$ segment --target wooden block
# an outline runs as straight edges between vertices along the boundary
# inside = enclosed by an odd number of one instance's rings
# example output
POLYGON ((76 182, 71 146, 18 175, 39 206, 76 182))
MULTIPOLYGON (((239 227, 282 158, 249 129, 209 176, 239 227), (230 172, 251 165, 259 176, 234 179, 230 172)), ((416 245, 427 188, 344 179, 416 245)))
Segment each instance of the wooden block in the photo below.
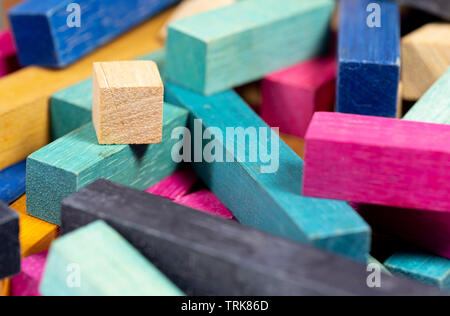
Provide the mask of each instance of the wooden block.
POLYGON ((304 195, 309 196, 398 207, 447 212, 450 210, 450 199, 448 195, 450 191, 450 150, 448 143, 450 136, 450 126, 444 125, 404 121, 395 119, 372 117, 346 114, 321 112, 315 114, 306 138, 306 164, 304 176, 304 195))
POLYGON ((41 282, 44 272, 45 265, 47 260, 48 252, 46 249, 46 251, 36 254, 22 260, 22 268, 20 273, 11 279, 11 296, 23 296, 32 297, 41 296, 39 290, 39 286, 41 282))
POLYGON ((53 245, 50 252, 45 272, 40 288, 42 294, 48 296, 182 296, 183 294, 171 281, 149 262, 120 235, 102 221, 97 221, 57 240, 53 245), (74 280, 74 284, 68 284, 68 272, 71 268, 79 272, 79 284, 74 280))
POLYGON ((235 88, 236 92, 240 95, 243 100, 254 109, 256 113, 259 113, 262 102, 261 81, 257 81, 235 88))
POLYGON ((25 182, 26 162, 22 160, 22 162, 0 171, 0 200, 7 204, 9 204, 13 202, 25 193, 25 182))
POLYGON ((27 160, 27 213, 33 216, 58 225, 60 221, 60 202, 66 197, 86 185, 99 178, 107 178, 143 190, 163 179, 174 172, 177 168, 177 163, 172 160, 171 151, 177 140, 171 138, 172 129, 187 125, 188 111, 165 103, 164 110, 164 129, 162 143, 158 144, 133 146, 123 145, 116 145, 104 146, 98 144, 94 128, 91 123, 59 139, 29 156, 27 160))
POLYGON ((441 124, 450 124, 450 66, 446 72, 425 94, 413 107, 406 115, 404 118, 405 120, 425 122, 441 124))
POLYGON ((395 254, 386 261, 385 264, 389 270, 395 274, 397 274, 413 278, 423 283, 438 287, 443 290, 450 291, 450 260, 419 252, 406 251, 404 252, 400 252, 395 254))
POLYGON ((149 61, 123 61, 119 62, 93 63, 93 95, 92 118, 99 143, 104 145, 125 144, 151 144, 160 143, 162 139, 162 132, 164 87, 156 63, 149 61))
POLYGON ((0 169, 7 167, 24 159, 31 153, 44 146, 49 142, 49 100, 51 95, 59 90, 89 77, 92 73, 92 63, 102 61, 125 60, 137 57, 157 49, 161 46, 156 37, 156 33, 163 23, 170 12, 168 11, 122 36, 117 40, 100 49, 86 57, 81 61, 63 70, 52 70, 34 67, 28 67, 1 79, 0 80, 0 169))
POLYGON ((183 197, 189 193, 196 182, 197 182, 198 178, 194 172, 190 169, 181 169, 165 179, 152 186, 146 190, 147 193, 154 194, 166 198, 173 200, 179 199, 183 197))
POLYGON ((398 89, 400 78, 400 18, 398 6, 394 1, 388 0, 375 1, 371 0, 340 0, 340 18, 338 52, 338 57, 337 108, 338 112, 396 118, 397 114, 398 89), (380 10, 368 11, 374 4, 379 6, 380 10), (380 24, 371 24, 377 22, 376 15, 380 17, 380 24))
POLYGON ((334 111, 335 97, 336 62, 334 57, 323 57, 303 62, 294 66, 271 74, 265 77, 262 84, 262 99, 261 116, 270 126, 279 127, 281 132, 304 138, 305 134, 313 115, 317 111, 334 111))
MULTIPOLYGON (((92 89, 93 83, 91 78, 66 88, 53 94, 50 101, 51 129, 51 139, 55 140, 90 122, 92 119, 92 89)), ((161 73, 163 72, 165 59, 165 50, 159 50, 139 58, 141 60, 151 60, 156 62, 161 73)))
POLYGON ((19 214, 19 224, 20 230, 19 237, 21 248, 21 253, 22 259, 38 253, 48 250, 51 244, 59 235, 59 230, 58 226, 46 222, 31 216, 26 213, 26 196, 24 195, 10 206, 19 214))
POLYGON ((0 78, 18 69, 19 67, 16 54, 16 50, 13 39, 11 34, 9 30, 0 31, 0 78))
POLYGON ((230 212, 211 191, 207 190, 201 190, 196 192, 180 198, 175 200, 176 203, 213 215, 226 219, 233 219, 234 217, 230 212))
POLYGON ((22 2, 24 0, 1 0, 0 3, 0 28, 5 29, 9 28, 9 24, 8 11, 13 7, 18 4, 22 2))
POLYGON ((329 33, 329 24, 334 6, 334 0, 284 0, 282 6, 278 0, 245 0, 208 12, 174 22, 169 26, 169 34, 167 40, 167 56, 166 75, 168 80, 196 91, 208 95, 257 80, 272 72, 312 57, 322 52, 326 46, 329 33))
POLYGON ((274 234, 301 242, 305 242, 366 262, 370 241, 369 228, 347 203, 341 202, 306 198, 302 196, 302 184, 303 162, 242 100, 235 92, 230 91, 206 97, 170 83, 165 85, 166 99, 187 109, 191 112, 190 128, 195 147, 200 152, 202 148, 206 148, 207 142, 201 143, 203 129, 214 127, 218 136, 215 142, 217 151, 223 153, 210 164, 196 154, 191 165, 209 188, 232 213, 242 223, 274 234), (236 136, 237 128, 250 133, 250 137, 248 141, 236 136), (224 137, 237 139, 234 144, 227 145, 224 137), (268 157, 258 156, 257 153, 267 152, 268 157))
POLYGON ((445 72, 450 65, 450 23, 432 23, 424 26, 402 38, 402 80, 404 87, 403 98, 410 101, 418 100, 445 72))
POLYGON ((20 255, 19 232, 19 220, 17 214, 6 205, 0 202, 0 276, 0 280, 14 275, 20 272, 20 255))
POLYGON ((368 264, 373 264, 378 265, 382 272, 389 275, 392 275, 388 269, 376 259, 374 257, 370 256, 369 257, 368 264))
POLYGON ((445 19, 450 20, 450 2, 447 0, 396 0, 403 4, 420 9, 441 17, 445 19))
POLYGON ((161 29, 159 33, 159 37, 163 40, 165 40, 167 36, 167 30, 169 23, 178 20, 191 16, 212 10, 234 3, 237 0, 184 0, 178 5, 169 19, 165 25, 161 29))
POLYGON ((3 297, 10 296, 10 279, 3 279, 5 280, 0 280, 0 297, 3 297))
POLYGON ((51 0, 47 1, 35 0, 29 0, 11 9, 9 15, 19 54, 19 58, 22 65, 36 65, 55 68, 63 68, 79 60, 83 57, 99 48, 173 4, 179 0, 111 0, 106 3, 101 0, 77 0, 77 6, 73 6, 72 0, 51 0), (38 46, 36 43, 36 38, 40 38, 38 46))
POLYGON ((280 133, 280 138, 301 158, 304 159, 305 155, 305 140, 288 134, 280 133))
POLYGON ((370 289, 366 283, 367 277, 366 266, 334 254, 294 242, 241 225, 235 222, 204 214, 174 203, 169 200, 132 189, 101 179, 77 192, 63 201, 63 233, 67 234, 98 219, 104 220, 115 229, 188 295, 235 296, 309 295, 344 295, 435 294, 440 293, 408 281, 387 276, 382 276, 382 287, 378 289, 370 289))

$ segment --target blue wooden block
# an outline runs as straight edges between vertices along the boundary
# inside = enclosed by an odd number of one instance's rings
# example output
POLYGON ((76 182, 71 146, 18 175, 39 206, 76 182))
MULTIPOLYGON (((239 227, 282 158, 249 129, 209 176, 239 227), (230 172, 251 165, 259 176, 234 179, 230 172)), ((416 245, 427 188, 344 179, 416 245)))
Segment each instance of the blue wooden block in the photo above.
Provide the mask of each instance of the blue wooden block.
POLYGON ((48 296, 179 296, 184 295, 171 281, 146 259, 118 233, 102 221, 97 221, 66 235, 55 241, 51 247, 40 289, 41 294, 48 296))
POLYGON ((75 2, 71 0, 29 0, 12 9, 9 14, 18 49, 20 62, 24 65, 34 64, 43 66, 59 68, 69 65, 101 46, 111 41, 128 30, 141 23, 169 6, 178 2, 180 0, 79 0, 75 2), (77 22, 71 18, 77 13, 76 5, 79 5, 80 19, 79 27, 71 22, 77 22), (75 3, 75 7, 69 7, 75 3))
POLYGON ((20 272, 20 266, 21 262, 20 255, 19 230, 19 217, 17 213, 12 210, 6 205, 0 202, 0 281, 4 278, 12 276, 20 272))
POLYGON ((13 202, 25 193, 25 189, 26 177, 25 179, 26 171, 26 161, 23 161, 1 171, 0 172, 0 200, 8 204, 13 202))
MULTIPOLYGON (((56 93, 51 97, 50 104, 51 126, 51 139, 55 140, 86 124, 92 120, 92 79, 88 79, 79 83, 66 88, 56 93)), ((161 74, 164 70, 165 54, 164 50, 160 50, 144 56, 137 60, 151 60, 157 63, 157 64, 161 74)))
MULTIPOLYGON (((233 90, 207 97, 169 83, 165 85, 166 100, 184 107, 192 113, 189 125, 193 132, 192 139, 202 139, 202 127, 195 131, 194 119, 202 119, 203 128, 216 128, 214 135, 224 134, 231 138, 232 134, 227 134, 227 128, 248 128, 267 132, 270 139, 257 135, 247 142, 241 138, 235 143, 235 149, 219 136, 216 151, 223 152, 222 157, 234 150, 233 160, 238 161, 237 149, 241 149, 243 154, 241 162, 205 162, 193 163, 193 167, 209 187, 241 223, 294 240, 308 243, 366 262, 370 243, 370 228, 348 204, 344 202, 302 197, 303 161, 275 134, 270 135, 270 129, 247 105, 233 90), (261 156, 251 159, 251 153, 256 151, 265 151, 266 148, 280 154, 278 159, 265 159, 261 156), (272 160, 271 171, 268 163, 272 160)), ((206 147, 206 143, 194 143, 193 146, 206 147)))
POLYGON ((57 140, 29 156, 27 160, 27 212, 33 216, 55 224, 60 224, 60 204, 64 198, 99 178, 106 178, 137 189, 143 190, 173 173, 179 165, 171 159, 171 150, 178 140, 170 138, 173 129, 182 126, 186 126, 188 115, 187 110, 168 104, 164 104, 163 139, 159 144, 133 146, 125 145, 115 145, 107 146, 99 145, 93 125, 89 123, 77 130, 57 140))
POLYGON ((398 117, 398 94, 400 75, 400 22, 398 5, 394 1, 388 0, 341 0, 340 5, 340 19, 338 56, 339 62, 337 92, 337 112, 388 117, 398 117), (377 24, 377 12, 379 15, 381 24, 377 24))
POLYGON ((450 260, 448 259, 420 252, 408 251, 410 252, 399 252, 390 257, 385 263, 385 265, 392 273, 410 277, 427 284, 438 287, 441 289, 450 291, 450 260))
POLYGON ((167 60, 166 75, 168 80, 203 94, 208 95, 244 84, 261 78, 269 73, 312 57, 324 51, 328 42, 329 26, 335 4, 333 0, 266 0, 245 0, 211 11, 173 22, 169 25, 167 43, 167 60))

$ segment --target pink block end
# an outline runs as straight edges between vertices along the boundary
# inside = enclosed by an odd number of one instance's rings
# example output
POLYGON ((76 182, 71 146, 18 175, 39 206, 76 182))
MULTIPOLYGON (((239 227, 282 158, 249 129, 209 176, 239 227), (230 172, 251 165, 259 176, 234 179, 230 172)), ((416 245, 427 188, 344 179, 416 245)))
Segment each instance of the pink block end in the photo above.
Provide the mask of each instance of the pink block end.
POLYGON ((8 74, 18 69, 19 65, 16 54, 16 50, 13 38, 9 30, 5 30, 0 32, 0 77, 8 74))
POLYGON ((176 203, 213 215, 227 219, 233 219, 234 217, 230 212, 211 191, 207 190, 202 190, 186 196, 182 198, 175 200, 176 203))
POLYGON ((42 296, 39 292, 39 287, 41 280, 43 276, 45 265, 48 253, 48 251, 44 251, 44 252, 37 254, 31 256, 22 260, 22 270, 20 274, 16 276, 11 279, 11 296, 42 296))
POLYGON ((179 171, 149 188, 145 192, 153 194, 173 200, 179 199, 189 193, 192 188, 198 179, 197 175, 189 169, 184 169, 179 171))

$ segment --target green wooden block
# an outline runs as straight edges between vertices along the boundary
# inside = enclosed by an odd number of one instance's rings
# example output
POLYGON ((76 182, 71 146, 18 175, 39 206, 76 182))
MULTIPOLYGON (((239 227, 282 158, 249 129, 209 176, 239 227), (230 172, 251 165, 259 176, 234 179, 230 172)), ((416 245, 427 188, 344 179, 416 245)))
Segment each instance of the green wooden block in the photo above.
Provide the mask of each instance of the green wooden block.
MULTIPOLYGON (((54 94, 51 98, 50 103, 51 125, 51 139, 55 140, 84 125, 92 120, 92 79, 88 79, 64 89, 54 94)), ((156 62, 161 73, 163 73, 164 69, 165 54, 164 50, 160 50, 144 56, 137 60, 152 60, 156 62)))
POLYGON ((43 295, 50 296, 180 296, 184 295, 172 282, 147 260, 118 233, 102 221, 97 221, 66 235, 55 241, 51 248, 40 290, 43 295))
POLYGON ((99 178, 105 178, 141 190, 145 189, 173 173, 177 167, 171 156, 171 148, 179 141, 171 138, 172 129, 187 125, 188 112, 181 108, 164 103, 163 141, 159 144, 131 146, 127 145, 99 145, 93 125, 89 123, 81 128, 57 140, 29 156, 27 160, 27 212, 31 215, 55 224, 60 224, 60 203, 67 196, 99 178))
POLYGON ((412 108, 406 115, 404 118, 405 120, 443 124, 450 124, 450 67, 446 72, 426 93, 412 108))
POLYGON ((450 260, 445 258, 419 252, 399 252, 390 257, 385 263, 385 265, 392 273, 401 275, 412 278, 427 284, 438 287, 441 289, 450 291, 450 260))
POLYGON ((279 0, 245 0, 208 12, 176 21, 170 24, 168 31, 167 46, 166 75, 168 80, 200 93, 208 95, 247 83, 258 79, 273 71, 287 67, 321 53, 327 47, 330 22, 335 3, 333 0, 284 0, 281 5, 279 0))

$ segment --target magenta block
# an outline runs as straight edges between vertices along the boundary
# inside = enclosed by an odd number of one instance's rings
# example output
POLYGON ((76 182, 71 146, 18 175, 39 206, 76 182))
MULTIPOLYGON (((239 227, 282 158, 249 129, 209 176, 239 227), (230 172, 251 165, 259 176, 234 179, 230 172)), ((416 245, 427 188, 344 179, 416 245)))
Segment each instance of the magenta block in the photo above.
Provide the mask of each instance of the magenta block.
POLYGON ((11 296, 42 296, 39 292, 39 287, 41 280, 43 276, 45 265, 48 253, 48 251, 44 251, 44 252, 37 254, 31 256, 22 260, 22 270, 20 274, 16 276, 11 279, 11 296))
POLYGON ((213 215, 227 219, 233 219, 234 217, 230 212, 211 191, 207 190, 202 190, 176 200, 175 202, 182 205, 187 206, 200 211, 213 215))
POLYGON ((168 199, 175 200, 184 196, 189 193, 193 186, 197 182, 198 178, 194 172, 189 169, 183 169, 178 171, 172 175, 163 180, 149 188, 145 191, 148 193, 154 194, 168 199))
POLYGON ((0 31, 0 77, 8 74, 18 69, 19 67, 16 54, 16 50, 14 42, 11 34, 9 30, 0 31))

